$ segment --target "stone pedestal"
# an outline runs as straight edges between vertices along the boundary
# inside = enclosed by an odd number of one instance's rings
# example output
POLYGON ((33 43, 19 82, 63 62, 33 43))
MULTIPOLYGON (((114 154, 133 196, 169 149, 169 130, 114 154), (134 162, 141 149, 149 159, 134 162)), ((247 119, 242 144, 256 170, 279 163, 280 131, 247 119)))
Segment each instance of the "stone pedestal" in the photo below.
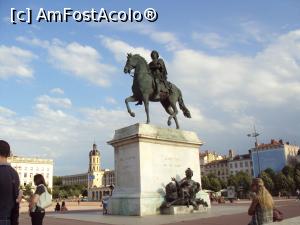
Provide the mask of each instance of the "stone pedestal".
POLYGON ((165 186, 171 181, 171 176, 179 180, 185 176, 185 170, 190 167, 194 173, 193 179, 201 184, 199 154, 199 148, 202 144, 195 132, 164 128, 146 124, 136 124, 131 126, 116 130, 113 140, 107 142, 114 147, 115 164, 116 184, 114 191, 109 203, 109 210, 111 214, 118 215, 129 215, 138 216, 160 214, 160 206, 164 199, 165 186))
POLYGON ((200 205, 198 210, 194 210, 192 206, 189 207, 185 206, 172 206, 169 208, 165 208, 160 212, 163 214, 172 215, 187 214, 196 213, 200 213, 207 212, 207 208, 200 205))

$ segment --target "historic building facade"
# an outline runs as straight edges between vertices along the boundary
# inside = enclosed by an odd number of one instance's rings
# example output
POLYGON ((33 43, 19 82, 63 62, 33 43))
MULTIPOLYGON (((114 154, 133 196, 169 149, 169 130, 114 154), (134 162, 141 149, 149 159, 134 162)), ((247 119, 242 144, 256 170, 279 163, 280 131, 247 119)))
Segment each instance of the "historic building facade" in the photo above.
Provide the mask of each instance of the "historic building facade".
POLYGON ((88 199, 91 201, 101 201, 103 196, 111 194, 115 183, 115 174, 113 170, 105 169, 101 169, 101 156, 100 152, 97 148, 97 144, 93 144, 93 148, 89 153, 89 159, 88 172, 86 173, 71 175, 66 176, 62 176, 62 185, 73 185, 80 184, 85 185, 88 189, 88 199))
POLYGON ((228 158, 228 175, 235 175, 239 172, 244 172, 248 174, 252 177, 253 177, 253 166, 250 153, 246 154, 238 155, 234 156, 234 155, 230 158, 228 158))
POLYGON ((255 148, 250 149, 252 158, 254 174, 256 177, 259 173, 259 171, 262 171, 268 168, 270 168, 277 172, 281 171, 284 166, 289 164, 293 164, 297 159, 297 154, 299 150, 299 146, 295 145, 291 145, 289 142, 285 142, 285 144, 282 140, 278 140, 272 139, 270 143, 264 144, 256 144, 255 148))
POLYGON ((228 168, 228 159, 222 159, 220 160, 216 160, 208 163, 204 165, 202 170, 200 171, 202 172, 204 176, 206 176, 210 174, 214 174, 214 175, 222 180, 227 181, 229 175, 228 168))
POLYGON ((209 167, 206 168, 205 165, 211 162, 220 160, 225 159, 225 156, 222 156, 218 154, 214 151, 215 152, 210 152, 207 150, 204 152, 199 154, 200 162, 200 167, 201 175, 205 175, 206 173, 205 169, 212 169, 209 167))
POLYGON ((8 163, 10 163, 13 168, 18 172, 20 180, 20 185, 24 187, 25 186, 29 184, 31 184, 34 188, 34 183, 33 181, 34 175, 38 174, 42 174, 44 176, 46 184, 48 185, 48 187, 52 189, 53 185, 53 160, 49 159, 34 158, 24 157, 14 156, 12 156, 8 158, 8 163))
MULTIPOLYGON (((222 180, 227 181, 230 175, 234 175, 241 171, 248 173, 252 178, 253 174, 253 169, 251 157, 250 153, 248 154, 239 155, 235 155, 233 150, 229 150, 228 155, 229 156, 220 156, 216 159, 211 161, 207 161, 201 160, 201 155, 200 158, 201 174, 205 176, 209 174, 214 174, 214 175, 222 180)), ((215 155, 215 157, 219 155, 215 153, 211 153, 211 155, 215 155)))
POLYGON ((88 178, 87 173, 83 173, 81 174, 77 174, 65 176, 62 177, 62 185, 66 186, 69 185, 82 185, 87 186, 88 184, 88 178))

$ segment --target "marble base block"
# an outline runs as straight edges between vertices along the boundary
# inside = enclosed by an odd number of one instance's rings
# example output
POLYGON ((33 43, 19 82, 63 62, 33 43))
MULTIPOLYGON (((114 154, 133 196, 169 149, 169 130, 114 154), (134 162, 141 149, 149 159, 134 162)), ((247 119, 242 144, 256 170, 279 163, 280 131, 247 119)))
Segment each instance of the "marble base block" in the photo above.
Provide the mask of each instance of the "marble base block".
POLYGON ((120 215, 128 215, 139 216, 160 214, 160 206, 164 199, 165 193, 165 186, 171 181, 171 177, 175 177, 177 180, 184 178, 186 169, 191 168, 194 173, 193 179, 201 184, 199 154, 199 148, 202 144, 195 132, 164 128, 146 124, 136 124, 115 131, 114 139, 107 142, 114 147, 115 165, 116 183, 114 191, 109 203, 109 210, 111 214, 120 215))
POLYGON ((200 213, 207 212, 207 208, 200 205, 198 210, 194 210, 192 206, 186 207, 188 206, 170 206, 172 207, 162 209, 161 212, 162 214, 171 215, 187 214, 196 213, 200 213))

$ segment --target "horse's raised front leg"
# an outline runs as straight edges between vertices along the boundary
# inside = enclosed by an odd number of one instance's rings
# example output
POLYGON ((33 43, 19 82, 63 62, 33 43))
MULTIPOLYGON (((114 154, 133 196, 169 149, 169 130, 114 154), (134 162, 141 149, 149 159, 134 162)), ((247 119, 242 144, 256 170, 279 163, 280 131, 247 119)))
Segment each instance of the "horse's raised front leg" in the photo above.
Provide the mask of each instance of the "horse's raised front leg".
POLYGON ((145 109, 146 114, 147 118, 147 119, 146 123, 149 124, 150 123, 149 110, 149 96, 144 96, 143 98, 145 109))
POLYGON ((128 113, 133 117, 135 117, 135 113, 131 111, 129 104, 129 102, 135 102, 138 100, 133 96, 129 96, 131 97, 127 97, 125 100, 125 102, 127 109, 128 113))
POLYGON ((169 115, 168 124, 170 127, 171 123, 171 119, 173 118, 175 122, 176 126, 176 129, 180 129, 177 117, 178 111, 176 105, 176 103, 172 102, 170 103, 172 104, 170 104, 173 110, 173 113, 170 117, 169 115))

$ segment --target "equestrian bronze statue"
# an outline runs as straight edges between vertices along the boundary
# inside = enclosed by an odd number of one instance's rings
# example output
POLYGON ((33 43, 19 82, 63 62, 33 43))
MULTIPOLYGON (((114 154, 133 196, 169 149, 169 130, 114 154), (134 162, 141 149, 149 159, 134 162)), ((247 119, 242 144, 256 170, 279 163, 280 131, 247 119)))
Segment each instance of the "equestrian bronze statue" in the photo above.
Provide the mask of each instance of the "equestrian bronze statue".
POLYGON ((191 119, 191 115, 184 103, 180 89, 170 82, 167 81, 167 73, 165 65, 162 59, 159 59, 159 55, 155 50, 151 54, 152 61, 149 65, 143 57, 138 54, 128 54, 126 63, 124 69, 124 73, 128 73, 130 74, 132 70, 134 70, 132 90, 133 94, 132 96, 126 98, 125 101, 128 113, 133 117, 135 117, 135 113, 130 110, 129 102, 137 102, 137 105, 144 104, 145 109, 147 118, 147 123, 150 123, 149 110, 149 101, 154 102, 160 102, 164 108, 166 112, 170 115, 167 122, 170 127, 172 118, 176 124, 176 128, 179 129, 179 125, 177 117, 178 112, 176 104, 178 101, 180 109, 183 111, 184 116, 191 119))

